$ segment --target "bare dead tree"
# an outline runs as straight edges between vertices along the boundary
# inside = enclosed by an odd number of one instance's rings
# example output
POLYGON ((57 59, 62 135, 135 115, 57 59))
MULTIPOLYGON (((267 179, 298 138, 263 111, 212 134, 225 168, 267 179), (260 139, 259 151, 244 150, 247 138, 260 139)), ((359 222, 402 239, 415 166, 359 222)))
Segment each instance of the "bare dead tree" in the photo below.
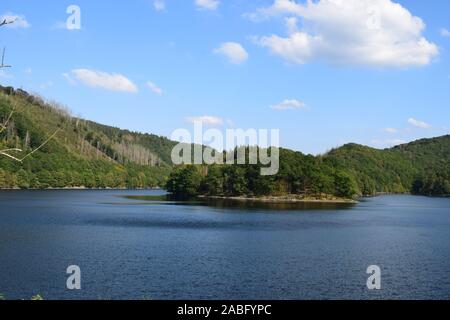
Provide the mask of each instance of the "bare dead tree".
MULTIPOLYGON (((9 20, 5 19, 1 22, 0 23, 0 27, 11 24, 15 22, 15 20, 9 20)), ((5 68, 9 68, 12 66, 4 65, 5 49, 5 47, 3 50, 1 66, 0 65, 0 69, 5 68)))
POLYGON ((9 65, 5 65, 4 62, 6 48, 3 49, 1 64, 0 67, 0 69, 5 68, 11 68, 11 66, 9 65))
POLYGON ((1 150, 0 149, 0 154, 18 162, 22 163, 24 160, 28 158, 41 149, 46 145, 58 134, 61 129, 58 129, 40 145, 36 148, 31 151, 31 152, 27 153, 24 157, 20 158, 12 155, 11 152, 23 152, 23 150, 18 148, 12 148, 1 150))
MULTIPOLYGON (((20 158, 12 155, 11 152, 23 152, 23 150, 18 148, 11 148, 0 150, 0 154, 18 162, 22 163, 24 160, 28 158, 41 149, 50 142, 50 140, 54 138, 59 132, 62 129, 58 128, 51 136, 40 145, 24 156, 24 157, 20 158)), ((17 102, 15 102, 11 111, 5 121, 1 124, 0 125, 0 134, 4 132, 7 129, 10 122, 17 108, 17 102)))
POLYGON ((5 123, 0 124, 0 134, 5 130, 6 130, 9 123, 15 111, 17 103, 15 103, 9 115, 4 122, 5 123))
POLYGON ((8 153, 13 152, 22 152, 22 150, 21 149, 11 148, 13 149, 8 149, 0 150, 0 155, 6 156, 7 157, 18 162, 22 162, 21 159, 19 159, 15 157, 8 153))
MULTIPOLYGON (((21 158, 16 157, 11 154, 11 152, 23 152, 23 150, 16 148, 12 148, 0 150, 0 154, 11 159, 21 163, 26 159, 41 149, 50 142, 50 140, 54 138, 58 133, 62 129, 57 129, 52 135, 39 146, 21 158)), ((10 122, 13 116, 17 106, 17 101, 13 106, 13 107, 10 113, 4 122, 4 123, 0 124, 0 134, 7 129, 10 122)), ((3 51, 0 69, 5 68, 10 68, 11 66, 4 64, 5 52, 6 48, 4 48, 3 51)), ((0 27, 10 24, 15 23, 15 20, 8 21, 5 19, 0 23, 0 27)))
POLYGON ((61 129, 57 129, 53 134, 38 147, 33 150, 27 154, 22 158, 18 161, 21 162, 22 162, 26 159, 31 156, 36 152, 40 150, 42 148, 47 144, 58 134, 61 129))
POLYGON ((0 27, 4 26, 5 25, 11 24, 15 22, 15 20, 9 20, 9 21, 6 19, 5 19, 1 22, 0 23, 0 27))
MULTIPOLYGON (((16 107, 15 103, 12 110, 9 115, 5 121, 5 122, 0 125, 0 134, 5 130, 7 129, 8 124, 12 117, 14 113, 16 107)), ((14 156, 10 155, 9 152, 16 151, 22 151, 19 149, 14 149, 16 148, 12 149, 8 149, 0 150, 0 155, 2 155, 8 157, 12 159, 17 160, 14 156)), ((0 23, 0 27, 10 24, 14 23, 14 20, 8 21, 5 19, 0 23)), ((5 66, 4 64, 5 48, 3 51, 1 64, 0 68, 11 67, 9 66, 5 66)))

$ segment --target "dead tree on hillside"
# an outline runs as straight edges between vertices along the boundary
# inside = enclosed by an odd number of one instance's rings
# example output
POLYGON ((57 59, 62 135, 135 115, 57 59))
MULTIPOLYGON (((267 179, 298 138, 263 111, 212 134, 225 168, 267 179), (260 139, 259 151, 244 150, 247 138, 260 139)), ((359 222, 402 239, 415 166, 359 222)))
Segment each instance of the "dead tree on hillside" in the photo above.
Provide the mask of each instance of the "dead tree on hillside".
POLYGON ((3 50, 1 62, 0 69, 5 68, 11 68, 11 66, 10 65, 6 65, 4 64, 5 54, 6 48, 3 49, 3 50))
MULTIPOLYGON (((2 59, 0 67, 0 69, 5 68, 9 68, 12 66, 6 65, 4 65, 5 52, 6 48, 3 49, 2 59)), ((0 27, 11 24, 15 22, 15 20, 11 20, 9 21, 6 19, 5 19, 1 22, 0 23, 0 27)))
MULTIPOLYGON (((41 149, 46 145, 58 134, 61 129, 59 127, 53 134, 40 145, 36 148, 34 149, 23 157, 21 158, 16 157, 11 154, 11 152, 23 152, 24 150, 17 148, 11 148, 0 150, 0 155, 2 155, 21 163, 35 153, 41 149)), ((17 102, 13 104, 13 107, 11 111, 5 121, 1 124, 0 125, 0 134, 2 134, 8 127, 17 108, 17 102)))
MULTIPOLYGON (((4 156, 11 159, 21 163, 22 162, 29 157, 49 143, 51 139, 53 139, 61 129, 57 129, 52 135, 39 146, 21 158, 16 157, 10 154, 13 152, 23 152, 23 150, 16 148, 11 148, 0 150, 0 155, 4 156)), ((13 107, 10 113, 4 122, 4 123, 0 124, 0 134, 4 132, 7 128, 13 116, 17 106, 17 101, 13 106, 13 107)), ((3 51, 0 69, 5 68, 11 68, 11 66, 4 64, 5 50, 6 50, 4 47, 3 51)), ((0 24, 0 27, 10 24, 14 23, 16 21, 14 20, 7 21, 5 18, 0 24)))

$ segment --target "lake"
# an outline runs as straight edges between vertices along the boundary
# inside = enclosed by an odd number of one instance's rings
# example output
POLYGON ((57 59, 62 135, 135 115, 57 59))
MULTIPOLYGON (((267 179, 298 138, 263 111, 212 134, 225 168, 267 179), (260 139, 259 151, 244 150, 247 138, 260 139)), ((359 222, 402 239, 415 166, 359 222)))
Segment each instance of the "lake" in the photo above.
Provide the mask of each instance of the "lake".
POLYGON ((162 195, 164 191, 4 191, 0 192, 0 293, 10 299, 27 299, 39 293, 46 299, 450 299, 450 199, 407 196, 383 196, 365 199, 357 205, 284 207, 231 205, 150 201, 138 197, 162 195), (72 264, 81 267, 81 291, 66 290, 66 268, 72 264), (369 275, 365 272, 370 265, 378 265, 381 269, 381 290, 370 291, 365 284, 369 275))

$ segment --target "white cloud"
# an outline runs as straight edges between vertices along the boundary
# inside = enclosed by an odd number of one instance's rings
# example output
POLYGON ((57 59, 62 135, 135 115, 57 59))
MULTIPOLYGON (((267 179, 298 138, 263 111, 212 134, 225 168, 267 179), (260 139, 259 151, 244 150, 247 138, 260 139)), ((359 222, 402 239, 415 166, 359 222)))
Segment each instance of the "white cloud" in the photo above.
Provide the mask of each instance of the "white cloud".
POLYGON ((289 14, 301 16, 302 12, 302 6, 293 1, 287 0, 275 0, 272 6, 258 9, 255 12, 243 15, 254 21, 261 21, 267 19, 271 17, 280 15, 285 14, 289 14))
POLYGON ((71 77, 69 73, 64 73, 62 74, 61 74, 67 81, 70 85, 75 85, 77 84, 75 80, 71 77))
POLYGON ((295 17, 288 17, 290 18, 286 18, 285 21, 286 27, 289 34, 293 34, 298 32, 298 19, 295 17))
POLYGON ((0 78, 7 79, 11 79, 14 77, 5 71, 0 69, 0 78))
POLYGON ((450 31, 448 29, 444 28, 443 28, 440 30, 441 36, 446 37, 450 37, 450 31))
POLYGON ((398 133, 398 130, 394 128, 385 128, 383 131, 387 133, 394 134, 398 133))
POLYGON ((76 69, 71 71, 72 75, 81 83, 90 87, 97 88, 101 88, 107 90, 114 91, 135 93, 139 91, 137 87, 131 80, 120 74, 112 73, 112 74, 104 72, 86 69, 76 69))
POLYGON ((215 49, 214 53, 223 55, 223 56, 227 57, 230 62, 234 64, 240 64, 244 62, 248 59, 248 54, 241 44, 234 42, 225 42, 227 43, 222 43, 220 47, 215 49))
POLYGON ((372 140, 372 145, 376 146, 377 147, 391 147, 401 145, 407 143, 407 141, 400 139, 394 139, 380 140, 374 139, 376 140, 372 140))
POLYGON ((422 129, 426 129, 431 128, 431 125, 430 125, 423 121, 418 120, 413 118, 409 118, 408 121, 408 123, 414 126, 422 129))
POLYGON ((50 88, 54 86, 54 83, 52 81, 48 81, 39 85, 39 88, 45 90, 50 88))
POLYGON ((5 19, 8 23, 10 21, 14 21, 14 23, 8 24, 5 27, 15 29, 20 28, 27 28, 31 27, 31 26, 26 19, 24 15, 20 15, 9 12, 4 14, 0 17, 0 21, 3 22, 5 19))
POLYGON ((285 99, 284 101, 276 105, 271 106, 272 109, 277 110, 295 110, 302 109, 306 108, 306 107, 305 103, 295 99, 285 99))
POLYGON ((158 95, 163 95, 164 93, 165 92, 154 83, 150 81, 149 80, 146 84, 149 89, 153 92, 158 95))
POLYGON ((153 3, 153 5, 156 11, 161 11, 165 10, 166 7, 165 2, 164 0, 154 0, 153 3))
POLYGON ((205 115, 205 116, 194 117, 190 117, 186 118, 186 121, 190 123, 193 123, 200 122, 203 124, 205 124, 213 126, 218 126, 223 124, 223 119, 213 116, 209 116, 205 115))
POLYGON ((248 16, 253 19, 261 19, 281 15, 287 15, 301 18, 301 29, 297 29, 296 21, 291 19, 286 21, 288 32, 286 37, 272 35, 255 38, 258 44, 269 49, 272 53, 280 56, 289 63, 302 64, 312 61, 321 60, 334 64, 375 66, 376 67, 398 67, 421 66, 429 64, 439 53, 438 47, 433 43, 429 42, 422 34, 425 28, 424 22, 418 17, 413 16, 408 10, 400 5, 389 0, 330 0, 308 1, 304 4, 289 0, 276 0, 271 7, 263 8, 248 16))
POLYGON ((392 146, 395 146, 405 144, 407 143, 407 141, 400 139, 389 139, 385 141, 387 142, 386 143, 392 146))
POLYGON ((33 72, 31 68, 28 68, 24 70, 24 73, 28 75, 31 75, 33 72))
POLYGON ((220 4, 220 1, 218 0, 195 0, 195 2, 196 6, 200 9, 212 10, 216 10, 220 4))

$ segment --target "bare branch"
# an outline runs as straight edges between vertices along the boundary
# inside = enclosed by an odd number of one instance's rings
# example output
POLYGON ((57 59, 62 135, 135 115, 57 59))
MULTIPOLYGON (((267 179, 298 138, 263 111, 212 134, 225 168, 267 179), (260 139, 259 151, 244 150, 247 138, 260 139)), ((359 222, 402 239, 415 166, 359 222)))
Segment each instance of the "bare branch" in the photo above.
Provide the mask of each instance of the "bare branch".
POLYGON ((4 21, 0 23, 0 27, 6 25, 11 24, 15 22, 15 20, 13 20, 7 21, 5 18, 4 21))
POLYGON ((9 154, 9 152, 13 151, 18 152, 22 152, 23 150, 15 148, 10 149, 0 150, 0 155, 2 155, 21 163, 26 159, 42 148, 47 144, 49 143, 51 139, 53 139, 56 135, 61 129, 57 129, 49 138, 38 147, 32 151, 22 158, 20 159, 9 154))
POLYGON ((4 63, 6 48, 4 48, 3 51, 1 62, 0 69, 5 68, 10 68, 13 66, 9 65, 5 65, 4 63))
MULTIPOLYGON (((23 152, 23 150, 15 148, 11 149, 0 150, 0 155, 2 155, 14 160, 18 162, 22 162, 29 157, 41 149, 52 140, 61 129, 59 127, 51 136, 38 147, 29 153, 27 154, 22 158, 18 158, 11 155, 10 152, 23 152)), ((3 124, 0 124, 0 134, 6 129, 7 129, 9 123, 17 107, 17 102, 13 102, 13 107, 8 117, 3 124)))
POLYGON ((13 148, 15 149, 10 149, 0 150, 0 155, 2 155, 12 159, 18 162, 22 162, 22 160, 15 157, 9 154, 9 152, 14 151, 19 152, 23 152, 21 151, 23 150, 19 149, 13 148))
POLYGON ((42 148, 47 144, 49 143, 51 139, 53 139, 56 135, 61 129, 59 128, 43 143, 38 147, 29 153, 24 157, 21 160, 20 158, 20 162, 22 162, 29 157, 42 148))
POLYGON ((12 117, 15 111, 17 103, 14 103, 12 110, 9 115, 5 122, 2 124, 0 124, 0 134, 7 128, 8 124, 12 117))

